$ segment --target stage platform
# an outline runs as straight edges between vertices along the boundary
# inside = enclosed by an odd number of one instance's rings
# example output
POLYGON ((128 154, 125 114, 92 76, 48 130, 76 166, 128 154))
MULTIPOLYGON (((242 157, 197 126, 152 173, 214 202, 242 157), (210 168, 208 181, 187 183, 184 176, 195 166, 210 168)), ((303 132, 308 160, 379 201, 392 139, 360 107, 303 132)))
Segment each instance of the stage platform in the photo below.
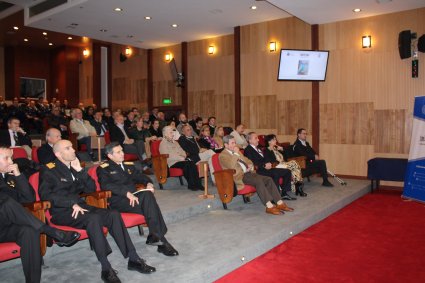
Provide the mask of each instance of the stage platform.
MULTIPOLYGON (((140 237, 136 228, 131 228, 129 232, 136 248, 141 256, 151 265, 158 269, 154 274, 146 275, 127 270, 127 260, 123 258, 110 234, 107 238, 114 252, 108 257, 122 282, 211 282, 267 251, 316 223, 360 197, 370 192, 370 182, 363 180, 347 180, 348 186, 341 186, 333 179, 335 187, 331 188, 322 187, 320 178, 312 178, 310 183, 307 182, 304 190, 309 196, 285 203, 294 208, 294 212, 278 216, 266 214, 265 209, 257 196, 252 197, 250 204, 244 204, 241 197, 236 197, 228 206, 228 210, 224 210, 217 195, 215 199, 203 200, 198 198, 199 192, 194 192, 180 186, 177 178, 170 178, 162 191, 158 189, 155 193, 168 227, 167 238, 180 253, 178 257, 167 257, 157 252, 155 247, 145 245, 148 232, 145 227, 145 236, 140 237)), ((69 248, 61 248, 56 245, 48 249, 42 273, 42 282, 100 282, 100 266, 94 253, 90 250, 88 241, 84 240, 69 248)), ((11 261, 0 263, 0 276, 3 282, 25 282, 19 258, 11 261)), ((210 192, 215 194, 215 187, 210 187, 210 192)))

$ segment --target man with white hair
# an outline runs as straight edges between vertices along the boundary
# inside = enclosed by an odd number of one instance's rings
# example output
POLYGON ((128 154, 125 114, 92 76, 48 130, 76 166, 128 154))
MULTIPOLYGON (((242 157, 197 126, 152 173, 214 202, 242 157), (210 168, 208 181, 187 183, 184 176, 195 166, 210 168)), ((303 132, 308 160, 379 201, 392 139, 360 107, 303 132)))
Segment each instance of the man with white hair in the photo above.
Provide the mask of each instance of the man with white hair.
POLYGON ((107 227, 124 257, 129 257, 128 266, 128 270, 135 270, 141 273, 153 273, 156 269, 146 264, 138 255, 132 242, 119 212, 114 210, 102 209, 87 205, 78 194, 94 192, 96 188, 95 182, 82 168, 70 141, 66 140, 60 140, 54 145, 53 150, 57 159, 53 162, 47 164, 42 170, 40 176, 40 186, 39 190, 41 198, 47 200, 51 201, 52 206, 50 210, 52 217, 51 221, 56 224, 69 226, 82 229, 86 229, 96 255, 102 267, 101 277, 104 282, 120 282, 107 257, 112 251, 103 232, 103 227, 107 227))
POLYGON ((51 128, 46 131, 46 143, 37 149, 37 154, 40 164, 46 164, 52 162, 57 158, 54 154, 53 149, 54 144, 58 141, 61 140, 61 133, 58 129, 54 128, 51 128))
POLYGON ((91 146, 91 137, 95 137, 97 134, 95 128, 92 126, 88 120, 83 120, 83 113, 81 109, 80 108, 76 108, 72 110, 71 114, 73 119, 70 122, 70 128, 72 133, 76 133, 78 134, 77 138, 78 144, 80 147, 83 143, 84 144, 86 145, 88 154, 93 158, 93 154, 91 146))

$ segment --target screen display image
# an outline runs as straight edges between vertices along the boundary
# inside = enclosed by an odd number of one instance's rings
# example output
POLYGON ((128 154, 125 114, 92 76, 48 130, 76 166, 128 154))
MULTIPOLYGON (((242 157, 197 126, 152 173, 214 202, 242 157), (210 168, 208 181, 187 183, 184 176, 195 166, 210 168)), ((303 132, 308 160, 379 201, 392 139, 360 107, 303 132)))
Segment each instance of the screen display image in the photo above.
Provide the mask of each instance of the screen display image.
POLYGON ((46 98, 46 80, 44 79, 32 78, 24 77, 20 77, 20 97, 30 98, 35 99, 42 98, 46 98))
POLYGON ((326 78, 327 65, 328 61, 329 51, 320 51, 300 50, 296 50, 282 49, 280 55, 279 67, 278 74, 278 80, 292 80, 311 81, 324 81, 326 78))

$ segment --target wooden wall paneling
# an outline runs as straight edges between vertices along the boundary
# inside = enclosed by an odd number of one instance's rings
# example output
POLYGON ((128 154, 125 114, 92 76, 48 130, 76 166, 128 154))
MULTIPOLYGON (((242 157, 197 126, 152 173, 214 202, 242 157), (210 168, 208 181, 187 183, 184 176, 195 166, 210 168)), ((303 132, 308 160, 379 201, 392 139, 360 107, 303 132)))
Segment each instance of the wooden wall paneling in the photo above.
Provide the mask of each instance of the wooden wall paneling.
POLYGON ((324 104, 320 105, 320 114, 321 136, 320 142, 330 144, 359 144, 372 145, 374 141, 374 131, 375 127, 374 122, 374 112, 373 103, 342 103, 340 104, 324 104))
POLYGON ((237 124, 235 121, 235 114, 234 103, 235 97, 234 93, 227 93, 223 94, 219 94, 215 96, 215 117, 216 115, 218 125, 225 126, 233 127, 237 124))
POLYGON ((235 87, 234 91, 235 95, 234 103, 235 115, 235 127, 242 122, 242 98, 241 100, 242 94, 242 86, 241 79, 242 81, 241 68, 242 68, 241 63, 241 30, 240 26, 234 27, 234 65, 235 87))
POLYGON ((248 128, 253 129, 264 128, 271 129, 276 128, 277 123, 276 100, 276 95, 264 95, 262 96, 243 96, 242 99, 242 123, 248 128))
POLYGON ((406 135, 406 120, 406 110, 402 109, 397 110, 375 110, 376 123, 375 124, 376 131, 375 140, 375 153, 408 153, 406 144, 411 141, 406 135))
MULTIPOLYGON (((93 99, 93 56, 91 55, 86 58, 81 55, 80 59, 79 70, 79 101, 83 102, 86 105, 92 103, 93 99)), ((87 47, 89 50, 93 50, 91 45, 87 47)), ((78 51, 82 54, 83 48, 78 51)))
POLYGON ((311 99, 306 99, 302 100, 281 100, 277 101, 277 113, 278 117, 277 128, 277 133, 280 135, 286 135, 294 137, 296 134, 298 128, 305 128, 310 135, 311 133, 311 99))

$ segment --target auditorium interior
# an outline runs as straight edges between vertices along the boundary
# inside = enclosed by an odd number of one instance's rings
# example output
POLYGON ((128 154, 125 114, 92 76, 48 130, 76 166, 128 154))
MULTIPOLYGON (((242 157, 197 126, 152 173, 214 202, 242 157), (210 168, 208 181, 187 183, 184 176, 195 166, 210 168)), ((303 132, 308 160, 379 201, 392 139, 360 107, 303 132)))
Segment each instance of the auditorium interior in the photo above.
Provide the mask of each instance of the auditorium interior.
MULTIPOLYGON (((164 160, 156 159, 152 142, 151 174, 158 203, 168 227, 167 238, 179 252, 179 256, 165 256, 145 244, 149 229, 146 223, 129 226, 128 232, 140 256, 157 269, 153 274, 145 275, 129 271, 110 233, 106 236, 113 252, 108 257, 122 282, 148 281, 153 282, 283 282, 289 280, 298 282, 425 282, 424 257, 410 250, 404 252, 418 267, 408 276, 401 270, 385 271, 379 264, 396 267, 405 257, 378 256, 370 249, 372 262, 367 266, 362 263, 341 270, 310 269, 323 274, 317 277, 302 266, 305 260, 308 267, 309 250, 299 258, 290 257, 300 265, 285 262, 285 253, 279 254, 282 263, 277 270, 260 269, 257 261, 275 261, 266 254, 280 247, 290 255, 298 237, 305 237, 303 244, 311 239, 305 236, 324 222, 344 216, 347 209, 369 210, 377 197, 384 206, 386 195, 395 198, 395 208, 388 217, 404 213, 405 205, 416 205, 412 211, 425 212, 424 204, 402 200, 403 177, 378 180, 375 186, 369 175, 373 160, 408 160, 411 143, 415 97, 425 95, 425 0, 354 0, 340 1, 318 0, 213 0, 207 1, 185 0, 150 1, 130 0, 0 0, 0 102, 12 105, 14 99, 22 103, 37 99, 68 101, 70 108, 95 106, 126 112, 136 108, 140 114, 156 109, 164 113, 166 120, 178 121, 180 113, 185 113, 188 120, 201 116, 203 124, 208 125, 208 117, 215 117, 216 126, 224 127, 226 135, 242 123, 246 133, 255 132, 260 138, 273 134, 284 148, 293 145, 301 128, 307 131, 307 141, 326 164, 333 187, 324 187, 319 173, 303 177, 305 197, 294 195, 297 199, 284 202, 296 210, 277 216, 266 214, 263 202, 255 193, 239 196, 230 173, 231 197, 221 191, 225 181, 209 174, 208 163, 199 171, 204 191, 187 190, 187 180, 174 177, 164 160), (284 53, 291 51, 324 51, 328 55, 323 79, 278 79, 284 53), (42 93, 24 94, 23 80, 41 81, 44 87, 42 93), (276 272, 275 281, 261 274, 276 272), (158 169, 160 162, 166 168, 158 169)), ((99 282, 99 264, 88 240, 81 240, 70 248, 59 247, 47 239, 47 247, 44 251, 41 282, 99 282)), ((2 282, 25 282, 18 250, 10 251, 18 256, 0 256, 0 275, 2 282)), ((35 147, 45 143, 46 126, 43 119, 41 130, 27 129, 35 147)), ((105 157, 104 152, 95 148, 93 159, 85 160, 85 171, 105 157)), ((411 226, 419 227, 417 245, 425 247, 424 222, 419 220, 411 226)), ((324 250, 324 263, 344 266, 344 254, 329 258, 324 250)), ((371 213, 361 225, 370 226, 379 225, 377 215, 371 213)), ((6 108, 1 108, 1 128, 7 129, 8 121, 6 108)), ((403 230, 400 236, 385 234, 389 237, 408 237, 403 230)), ((77 151, 83 151, 72 139, 77 151)), ((385 247, 395 247, 396 240, 385 247)), ((303 72, 298 64, 298 76, 303 72)))

